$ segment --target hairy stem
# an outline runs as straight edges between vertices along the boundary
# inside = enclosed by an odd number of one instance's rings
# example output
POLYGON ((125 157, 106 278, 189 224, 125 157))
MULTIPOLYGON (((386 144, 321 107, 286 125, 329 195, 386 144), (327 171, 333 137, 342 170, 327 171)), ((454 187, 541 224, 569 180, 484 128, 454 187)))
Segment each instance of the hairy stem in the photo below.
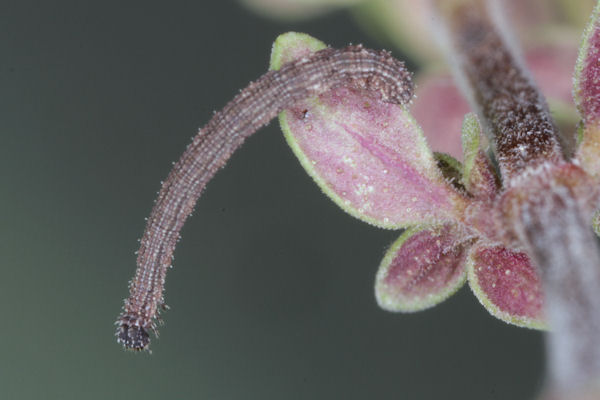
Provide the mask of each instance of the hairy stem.
POLYGON ((564 399, 600 378, 600 255, 598 246, 590 228, 591 217, 600 197, 588 175, 578 167, 564 161, 558 136, 544 101, 509 49, 491 18, 484 0, 447 0, 438 2, 438 9, 446 24, 446 43, 459 76, 465 85, 467 94, 487 122, 487 127, 492 138, 506 189, 500 202, 502 224, 512 245, 526 249, 539 269, 544 287, 546 314, 551 330, 547 339, 548 369, 548 386, 560 399, 564 399))
POLYGON ((600 248, 590 226, 592 214, 598 207, 599 193, 597 183, 576 165, 565 163, 558 165, 547 163, 532 171, 517 186, 505 193, 501 200, 508 230, 512 230, 539 269, 544 287, 546 314, 551 330, 546 341, 548 367, 547 390, 553 394, 552 399, 579 399, 579 393, 600 382, 600 248))
POLYGON ((600 379, 600 255, 597 241, 589 226, 590 214, 567 186, 555 186, 533 201, 526 202, 521 209, 522 213, 524 239, 529 246, 531 254, 538 265, 542 266, 542 276, 545 287, 546 308, 552 331, 547 339, 548 369, 548 384, 558 393, 571 393, 600 379))
POLYGON ((544 99, 517 61, 516 57, 509 49, 487 11, 486 2, 481 0, 458 0, 438 1, 440 10, 446 24, 446 28, 444 41, 458 77, 473 105, 482 116, 493 142, 505 184, 510 184, 510 179, 528 167, 547 160, 558 161, 562 159, 557 132, 544 99))
POLYGON ((278 113, 309 97, 321 94, 339 85, 348 85, 362 88, 377 94, 385 101, 400 104, 407 103, 412 97, 412 85, 409 73, 402 62, 396 60, 388 53, 365 49, 360 46, 350 46, 340 50, 328 48, 317 52, 310 56, 284 65, 278 71, 270 71, 244 89, 203 127, 187 148, 164 182, 147 223, 138 253, 136 274, 130 284, 130 296, 125 301, 124 309, 117 322, 117 339, 127 348, 139 350, 148 348, 150 341, 148 331, 156 332, 155 320, 160 306, 164 307, 163 293, 166 271, 172 262, 173 254, 182 226, 192 210, 206 184, 225 163, 246 138, 273 119, 278 113))

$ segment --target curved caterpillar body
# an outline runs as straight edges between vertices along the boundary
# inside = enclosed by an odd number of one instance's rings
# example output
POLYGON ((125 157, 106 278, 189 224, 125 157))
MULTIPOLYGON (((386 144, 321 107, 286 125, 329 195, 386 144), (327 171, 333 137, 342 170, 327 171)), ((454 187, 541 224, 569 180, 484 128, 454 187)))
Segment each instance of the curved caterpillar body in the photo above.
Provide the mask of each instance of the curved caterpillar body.
POLYGON ((326 48, 307 57, 285 64, 278 70, 268 72, 244 89, 207 123, 193 139, 164 182, 147 222, 137 257, 137 270, 130 284, 130 295, 118 320, 116 336, 125 348, 137 350, 148 349, 150 341, 149 331, 156 333, 156 319, 159 308, 164 307, 163 292, 166 272, 172 262, 173 254, 180 231, 207 183, 247 137, 272 120, 278 113, 304 99, 324 93, 333 88, 343 85, 356 86, 374 93, 384 101, 399 104, 409 103, 413 94, 411 76, 402 62, 395 59, 387 52, 366 49, 361 46, 349 46, 342 49, 326 48))

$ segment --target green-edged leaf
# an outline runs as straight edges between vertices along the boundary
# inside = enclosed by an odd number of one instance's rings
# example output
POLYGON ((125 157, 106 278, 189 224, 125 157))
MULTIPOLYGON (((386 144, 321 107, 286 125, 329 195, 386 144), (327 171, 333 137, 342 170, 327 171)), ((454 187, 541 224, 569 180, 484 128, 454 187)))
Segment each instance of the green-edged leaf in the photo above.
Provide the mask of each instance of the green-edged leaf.
POLYGON ((473 246, 466 262, 467 267, 469 283, 477 298, 492 315, 504 321, 518 326, 536 329, 546 329, 546 324, 543 313, 543 294, 540 280, 537 272, 526 253, 512 251, 502 247, 495 247, 473 246))
POLYGON ((284 34, 279 35, 274 42, 272 48, 270 60, 270 69, 275 70, 279 70, 284 63, 296 59, 300 58, 327 47, 325 43, 305 33, 293 32, 289 32, 284 34))
POLYGON ((597 236, 600 236, 600 210, 596 211, 593 217, 592 224, 593 229, 597 236))
POLYGON ((381 307, 389 311, 412 312, 427 309, 441 302, 453 294, 465 283, 466 275, 464 265, 470 242, 464 240, 461 234, 452 225, 433 227, 417 227, 406 230, 392 245, 384 257, 377 273, 375 288, 376 298, 381 307))
POLYGON ((590 22, 585 30, 575 70, 574 89, 574 98, 578 109, 583 119, 583 125, 581 129, 582 136, 576 157, 586 171, 593 176, 600 176, 600 2, 598 2, 592 14, 590 22))
POLYGON ((434 152, 434 157, 436 161, 437 165, 443 176, 446 181, 457 189, 461 192, 465 193, 465 188, 462 181, 463 167, 461 163, 449 154, 437 152, 434 152))
MULTIPOLYGON (((351 215, 378 226, 388 228, 397 228, 421 224, 431 224, 458 219, 466 200, 443 177, 417 123, 404 107, 384 102, 363 89, 351 87, 339 87, 319 96, 307 100, 280 115, 280 123, 286 139, 303 166, 325 193, 351 215)), ((297 41, 297 33, 279 38, 275 43, 273 53, 280 54, 274 67, 321 46, 320 42, 303 37, 297 41)))
POLYGON ((497 194, 499 187, 499 179, 488 157, 481 147, 480 142, 482 135, 482 130, 477 117, 474 113, 468 113, 464 119, 462 129, 462 143, 464 155, 463 174, 463 181, 467 191, 477 198, 486 199, 491 199, 497 194))

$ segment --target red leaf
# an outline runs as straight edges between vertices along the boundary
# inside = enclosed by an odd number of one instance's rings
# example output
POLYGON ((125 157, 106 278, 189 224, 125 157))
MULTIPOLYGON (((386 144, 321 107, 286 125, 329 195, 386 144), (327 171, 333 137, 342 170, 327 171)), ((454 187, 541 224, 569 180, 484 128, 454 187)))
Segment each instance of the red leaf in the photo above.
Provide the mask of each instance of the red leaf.
POLYGON ((387 252, 380 266, 375 285, 376 295, 379 305, 386 310, 408 312, 419 311, 434 306, 447 298, 457 291, 465 283, 466 275, 464 264, 470 243, 464 240, 460 232, 452 226, 440 226, 427 228, 422 227, 409 229, 403 233, 387 252))
POLYGON ((540 329, 544 329, 546 325, 543 312, 543 295, 539 276, 526 253, 509 250, 503 247, 487 247, 479 246, 472 249, 467 262, 468 277, 470 286, 478 299, 491 314, 502 320, 519 326, 540 329))

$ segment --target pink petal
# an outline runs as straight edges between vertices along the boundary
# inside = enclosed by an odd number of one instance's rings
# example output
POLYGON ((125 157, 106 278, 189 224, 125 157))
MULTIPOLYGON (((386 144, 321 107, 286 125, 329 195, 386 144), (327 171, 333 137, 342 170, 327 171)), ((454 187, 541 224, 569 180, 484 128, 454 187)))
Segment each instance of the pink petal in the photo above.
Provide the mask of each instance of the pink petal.
POLYGON ((472 249, 467 262, 468 277, 470 286, 478 299, 491 314, 506 322, 520 326, 537 329, 545 329, 546 325, 543 312, 543 294, 539 276, 526 253, 513 251, 503 247, 487 247, 479 246, 472 249))
POLYGON ((503 0, 502 9, 506 16, 506 19, 511 22, 511 28, 515 29, 518 33, 517 37, 522 38, 526 41, 535 40, 539 34, 540 27, 546 27, 551 23, 556 21, 556 7, 552 1, 544 0, 503 0))
MULTIPOLYGON (((303 166, 325 193, 351 215, 378 226, 389 228, 396 228, 457 219, 465 205, 466 199, 444 180, 426 143, 419 126, 405 108, 381 101, 370 93, 358 88, 340 87, 316 98, 311 99, 280 115, 280 123, 286 139, 303 166)), ((285 34, 276 41, 273 52, 281 55, 276 58, 280 64, 312 49, 306 40, 292 40, 299 34, 285 34)))
POLYGON ((460 138, 461 127, 464 115, 470 110, 469 105, 455 85, 452 78, 446 74, 420 76, 416 83, 416 97, 411 108, 411 113, 421 124, 425 135, 432 149, 436 151, 447 153, 460 160, 462 159, 462 152, 460 138))
POLYGON ((600 117, 600 23, 599 19, 600 9, 600 4, 594 10, 591 20, 584 34, 583 42, 580 49, 575 71, 575 80, 574 91, 575 101, 586 125, 595 121, 600 117))
POLYGON ((537 84, 544 95, 551 101, 560 102, 567 106, 574 105, 572 94, 572 72, 575 66, 575 62, 577 55, 577 47, 569 41, 563 43, 559 42, 555 42, 551 44, 529 48, 525 54, 525 60, 532 73, 537 84))
POLYGON ((465 242, 458 231, 448 225, 428 228, 418 227, 407 230, 394 242, 382 261, 377 274, 375 289, 377 301, 382 308, 391 311, 413 312, 429 308, 443 301, 454 293, 465 283, 466 275, 464 265, 470 242, 465 242))

